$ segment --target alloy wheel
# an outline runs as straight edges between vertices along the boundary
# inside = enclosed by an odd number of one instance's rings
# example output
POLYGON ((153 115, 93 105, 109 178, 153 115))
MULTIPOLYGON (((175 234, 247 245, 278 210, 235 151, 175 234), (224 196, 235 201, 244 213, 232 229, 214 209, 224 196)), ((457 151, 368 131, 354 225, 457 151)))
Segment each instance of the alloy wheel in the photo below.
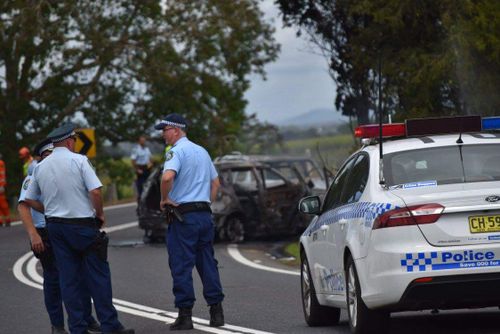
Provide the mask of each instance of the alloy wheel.
POLYGON ((349 319, 353 328, 355 328, 357 324, 357 319, 358 305, 357 298, 356 283, 356 279, 353 266, 349 266, 348 275, 348 301, 349 319))
POLYGON ((304 307, 305 312, 309 317, 310 315, 311 303, 311 288, 307 261, 303 261, 305 262, 302 265, 302 296, 304 307))

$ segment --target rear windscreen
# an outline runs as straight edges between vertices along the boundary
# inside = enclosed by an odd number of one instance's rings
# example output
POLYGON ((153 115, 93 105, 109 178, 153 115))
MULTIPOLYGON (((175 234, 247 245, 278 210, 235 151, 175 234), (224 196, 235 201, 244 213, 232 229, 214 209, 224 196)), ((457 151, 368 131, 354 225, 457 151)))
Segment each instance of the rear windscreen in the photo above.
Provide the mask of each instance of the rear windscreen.
POLYGON ((398 152, 384 155, 384 176, 388 186, 402 185, 415 183, 432 184, 446 184, 472 182, 479 182, 500 180, 500 144, 485 144, 483 145, 460 145, 398 152))

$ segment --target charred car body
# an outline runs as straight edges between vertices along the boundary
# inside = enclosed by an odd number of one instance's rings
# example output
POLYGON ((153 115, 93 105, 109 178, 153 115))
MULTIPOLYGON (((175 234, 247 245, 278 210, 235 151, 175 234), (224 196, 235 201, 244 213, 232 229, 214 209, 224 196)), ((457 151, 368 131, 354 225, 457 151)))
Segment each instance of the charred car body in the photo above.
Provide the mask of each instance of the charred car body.
MULTIPOLYGON (((266 237, 299 234, 304 230, 308 223, 308 218, 297 211, 296 204, 300 198, 311 194, 311 189, 294 166, 293 170, 294 178, 287 178, 268 164, 250 159, 230 159, 218 158, 214 163, 219 175, 221 186, 216 199, 211 206, 215 224, 217 239, 235 242, 240 242, 248 238, 266 237)), ((139 201, 138 212, 139 227, 145 230, 145 242, 163 238, 167 227, 165 217, 159 207, 160 199, 160 182, 162 171, 161 166, 154 169, 144 185, 142 196, 139 201)))

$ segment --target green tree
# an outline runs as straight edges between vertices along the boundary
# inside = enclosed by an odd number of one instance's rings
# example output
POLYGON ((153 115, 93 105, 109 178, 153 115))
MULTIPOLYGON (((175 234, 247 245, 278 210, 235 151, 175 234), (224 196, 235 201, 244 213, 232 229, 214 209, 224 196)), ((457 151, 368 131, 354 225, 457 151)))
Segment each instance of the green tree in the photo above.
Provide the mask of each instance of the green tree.
POLYGON ((236 134, 245 119, 244 109, 246 104, 243 93, 249 88, 248 74, 254 73, 264 74, 263 65, 275 59, 279 48, 272 37, 273 30, 263 19, 256 0, 180 0, 154 1, 114 0, 92 1, 19 0, 0 2, 0 148, 9 166, 11 182, 16 176, 17 146, 33 144, 62 122, 72 119, 81 125, 94 127, 100 140, 106 139, 114 143, 135 138, 149 129, 155 121, 170 112, 182 113, 192 122, 190 136, 206 142, 212 150, 219 144, 217 139, 228 134, 236 134))
POLYGON ((499 85, 499 53, 500 44, 498 39, 500 3, 494 0, 463 1, 363 0, 358 1, 340 0, 277 0, 283 13, 284 23, 296 26, 307 33, 329 59, 332 76, 337 84, 337 106, 344 114, 357 117, 360 124, 368 122, 368 110, 374 110, 377 102, 378 78, 382 79, 384 109, 393 113, 399 119, 419 116, 465 114, 489 115, 495 113, 500 105, 497 92, 499 85))

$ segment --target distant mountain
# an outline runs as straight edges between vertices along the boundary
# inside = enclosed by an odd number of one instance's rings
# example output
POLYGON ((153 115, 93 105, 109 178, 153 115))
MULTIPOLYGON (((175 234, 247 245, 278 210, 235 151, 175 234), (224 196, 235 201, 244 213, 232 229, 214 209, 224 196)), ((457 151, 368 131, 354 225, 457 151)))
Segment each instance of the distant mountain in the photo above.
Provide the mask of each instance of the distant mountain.
POLYGON ((332 109, 322 108, 317 108, 319 109, 314 109, 300 115, 273 122, 277 125, 281 127, 302 127, 300 128, 309 127, 323 125, 329 125, 334 124, 339 125, 343 123, 348 122, 348 117, 343 116, 341 113, 336 111, 332 109))

